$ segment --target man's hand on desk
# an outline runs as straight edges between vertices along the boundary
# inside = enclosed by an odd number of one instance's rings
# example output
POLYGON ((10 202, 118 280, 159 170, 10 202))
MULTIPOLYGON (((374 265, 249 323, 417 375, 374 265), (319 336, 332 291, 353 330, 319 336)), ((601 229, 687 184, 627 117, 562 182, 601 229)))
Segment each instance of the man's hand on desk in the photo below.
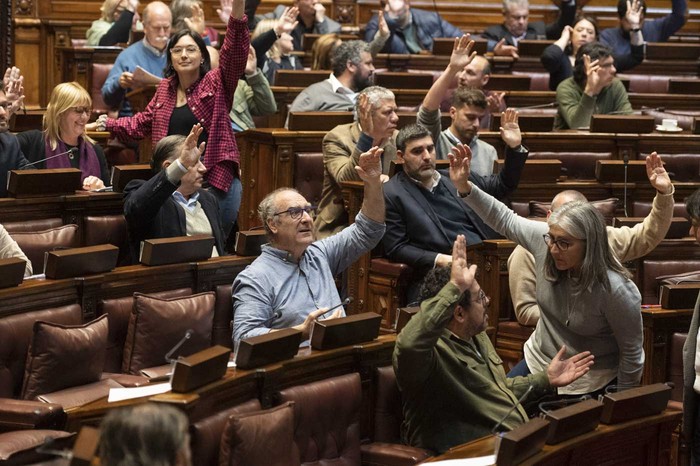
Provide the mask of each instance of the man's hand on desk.
MULTIPOLYGON (((303 323, 292 327, 293 328, 302 331, 302 340, 306 340, 310 338, 311 331, 317 319, 330 310, 327 308, 322 308, 312 312, 308 315, 303 323)), ((327 319, 333 319, 337 318, 342 317, 343 311, 342 307, 333 312, 327 319)))

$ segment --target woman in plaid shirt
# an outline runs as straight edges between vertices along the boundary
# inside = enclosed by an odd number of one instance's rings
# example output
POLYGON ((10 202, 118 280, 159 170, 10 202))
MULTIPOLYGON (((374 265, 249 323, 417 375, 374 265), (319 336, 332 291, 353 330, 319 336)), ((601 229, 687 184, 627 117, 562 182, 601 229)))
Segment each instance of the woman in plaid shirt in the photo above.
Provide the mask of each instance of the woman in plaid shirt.
POLYGON ((246 66, 249 46, 249 32, 244 12, 245 0, 224 0, 221 7, 232 9, 219 59, 219 67, 211 70, 210 57, 203 40, 195 31, 183 30, 173 36, 167 46, 167 62, 164 79, 159 83, 155 94, 145 110, 131 117, 111 119, 104 115, 99 117, 94 127, 99 130, 106 130, 120 139, 141 139, 150 135, 154 145, 165 136, 172 134, 187 135, 194 124, 199 123, 205 128, 199 142, 208 141, 203 159, 207 172, 206 179, 219 200, 224 228, 228 231, 236 219, 240 203, 241 185, 239 178, 239 153, 230 121, 229 115, 236 86, 246 66))

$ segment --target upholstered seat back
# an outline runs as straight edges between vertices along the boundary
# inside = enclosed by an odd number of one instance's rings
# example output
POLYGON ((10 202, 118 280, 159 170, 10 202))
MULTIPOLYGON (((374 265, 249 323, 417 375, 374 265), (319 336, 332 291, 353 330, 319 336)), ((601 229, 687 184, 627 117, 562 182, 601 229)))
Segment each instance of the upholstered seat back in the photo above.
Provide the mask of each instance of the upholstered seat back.
POLYGON ((71 305, 12 315, 0 318, 0 398, 18 398, 21 392, 28 350, 33 333, 34 323, 39 320, 64 325, 78 325, 82 323, 82 311, 78 304, 71 305))
POLYGON ((110 244, 120 248, 118 265, 129 265, 131 257, 127 235, 127 227, 125 217, 121 215, 87 216, 84 221, 83 236, 83 244, 87 246, 110 244))
POLYGON ((397 383, 393 366, 385 366, 376 368, 376 394, 374 416, 375 414, 374 429, 374 442, 400 443, 400 428, 403 418, 402 404, 401 395, 397 383))
POLYGON ((3 226, 9 233, 20 232, 38 232, 63 226, 63 220, 60 218, 48 218, 46 219, 41 219, 12 222, 4 222, 3 226))
MULTIPOLYGON (((635 200, 632 202, 632 206, 631 217, 646 217, 651 212, 652 206, 652 201, 647 201, 635 200)), ((673 217, 688 217, 687 211, 684 202, 675 202, 674 206, 673 217)))
POLYGON ((667 380, 673 382, 674 386, 672 390, 671 399, 674 401, 681 402, 683 397, 683 347, 687 338, 687 333, 674 333, 671 337, 670 351, 667 369, 667 380))
POLYGON ((313 205, 318 205, 321 199, 323 185, 324 173, 323 154, 320 152, 316 153, 295 153, 294 187, 313 205))
POLYGON ((232 297, 232 285, 218 285, 215 290, 216 298, 212 331, 212 344, 220 345, 232 348, 232 322, 233 318, 232 297))
POLYGON ((112 63, 104 64, 106 63, 92 63, 92 72, 89 92, 92 99, 93 112, 97 114, 103 114, 109 112, 111 109, 104 101, 102 97, 102 92, 101 90, 113 66, 112 63))
POLYGON ((14 232, 10 234, 31 262, 33 270, 35 274, 42 273, 45 259, 45 253, 52 250, 79 247, 78 225, 70 224, 42 231, 28 232, 14 232))
POLYGON ((700 271, 700 260, 642 260, 641 272, 638 284, 642 297, 642 304, 659 304, 660 292, 657 277, 668 275, 673 275, 696 271, 700 271))
POLYGON ((295 442, 299 450, 302 465, 327 465, 348 466, 360 464, 360 432, 359 419, 361 399, 361 388, 359 373, 353 373, 283 390, 279 395, 281 402, 294 401, 295 442))
MULTIPOLYGON (((664 167, 669 173, 674 182, 696 182, 700 181, 700 166, 698 152, 691 152, 689 153, 659 154, 664 163, 664 167)), ((644 160, 649 153, 639 153, 639 159, 644 160)))
POLYGON ((585 179, 590 180, 595 179, 595 169, 597 160, 608 160, 612 159, 612 152, 531 152, 528 159, 556 159, 561 161, 563 174, 570 180, 575 179, 585 179))

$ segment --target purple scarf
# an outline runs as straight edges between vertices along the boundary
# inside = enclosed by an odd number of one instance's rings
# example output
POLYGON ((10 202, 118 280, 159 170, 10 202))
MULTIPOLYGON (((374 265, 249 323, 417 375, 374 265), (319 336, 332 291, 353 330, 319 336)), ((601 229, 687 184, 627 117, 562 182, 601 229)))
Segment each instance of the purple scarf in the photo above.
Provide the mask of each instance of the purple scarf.
MULTIPOLYGON (((94 147, 81 136, 78 139, 79 159, 79 167, 82 173, 81 182, 88 176, 94 176, 101 179, 102 175, 100 165, 94 147)), ((56 157, 46 161, 46 169, 61 168, 72 168, 68 153, 59 157, 56 157)), ((49 140, 45 138, 45 151, 46 157, 50 157, 54 155, 64 153, 68 150, 64 142, 59 139, 56 149, 52 151, 49 140)))

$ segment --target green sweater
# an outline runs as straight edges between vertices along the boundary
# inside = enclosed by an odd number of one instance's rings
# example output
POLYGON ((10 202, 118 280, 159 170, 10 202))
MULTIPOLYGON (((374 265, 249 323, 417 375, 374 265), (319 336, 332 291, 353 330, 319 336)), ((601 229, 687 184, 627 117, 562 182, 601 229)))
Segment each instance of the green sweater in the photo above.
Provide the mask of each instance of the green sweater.
POLYGON ((620 80, 615 79, 595 97, 587 96, 571 76, 560 83, 557 90, 558 111, 554 123, 554 129, 576 129, 589 126, 592 114, 631 114, 633 110, 624 86, 620 80))
MULTIPOLYGON (((402 428, 403 440, 408 444, 441 453, 452 447, 490 434, 491 430, 532 384, 534 389, 530 397, 540 398, 550 387, 545 373, 510 379, 506 378, 501 359, 484 331, 465 342, 446 329, 461 294, 453 284, 448 283, 437 296, 422 303, 420 312, 415 315, 398 336, 393 356, 393 363, 403 402, 404 422, 402 428)), ((527 414, 519 405, 504 421, 500 430, 510 430, 527 421, 527 414)))

